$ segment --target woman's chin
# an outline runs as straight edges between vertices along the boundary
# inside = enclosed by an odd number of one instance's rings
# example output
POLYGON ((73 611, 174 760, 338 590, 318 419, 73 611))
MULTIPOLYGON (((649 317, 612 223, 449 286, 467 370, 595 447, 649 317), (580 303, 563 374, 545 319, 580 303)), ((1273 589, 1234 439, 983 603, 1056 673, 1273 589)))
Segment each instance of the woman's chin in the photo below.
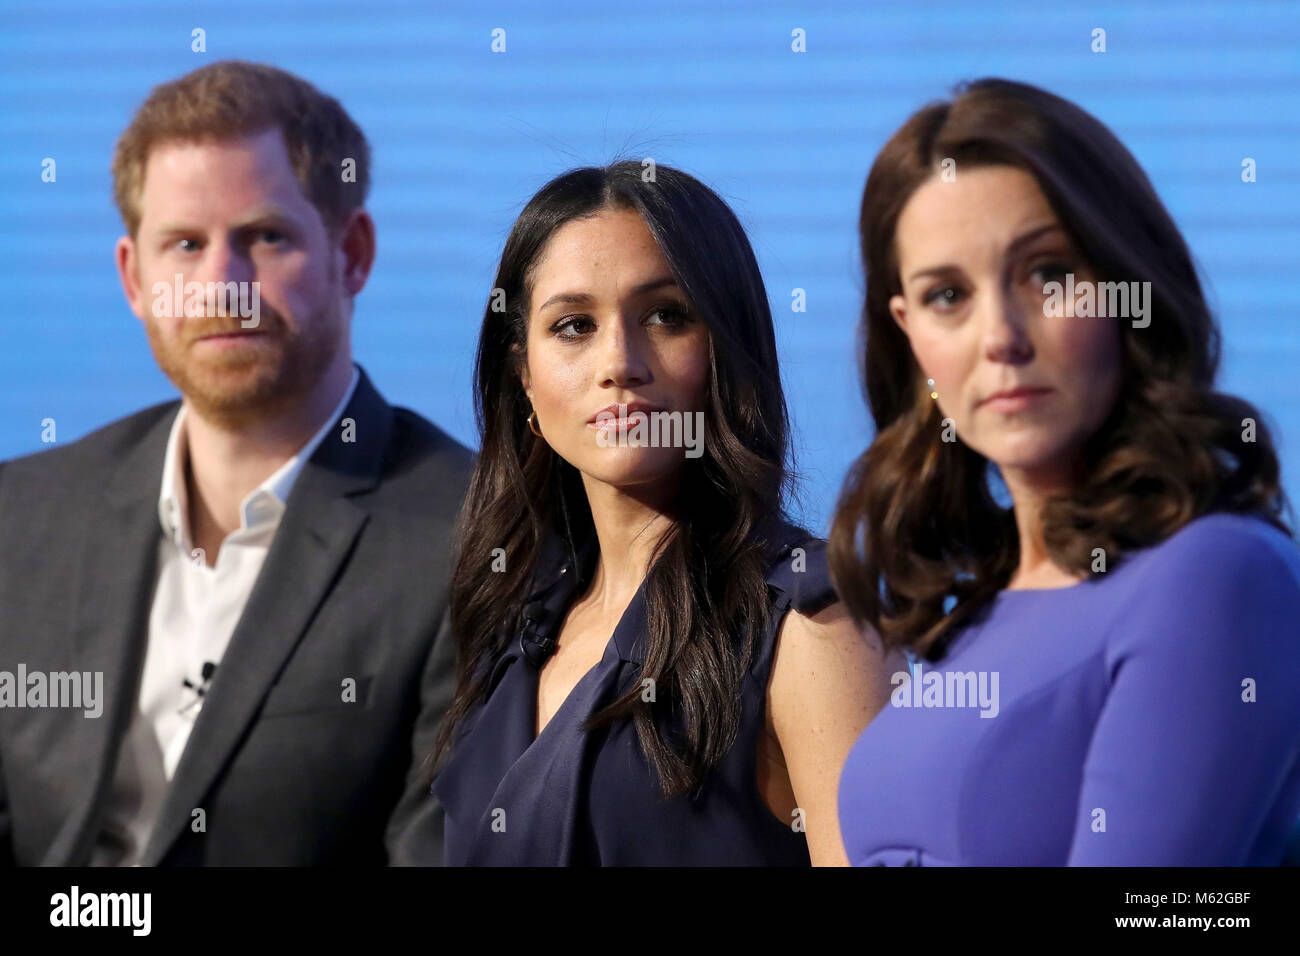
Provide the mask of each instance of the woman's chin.
POLYGON ((673 480, 682 466, 683 454, 681 449, 663 448, 601 448, 598 455, 588 456, 586 461, 575 463, 585 477, 621 489, 628 489, 667 482, 673 480))
POLYGON ((1047 434, 1024 433, 1013 436, 1002 436, 997 440, 986 443, 986 447, 975 449, 1005 472, 1009 470, 1028 474, 1055 472, 1062 461, 1068 457, 1065 453, 1068 443, 1061 440, 1060 436, 1047 434))

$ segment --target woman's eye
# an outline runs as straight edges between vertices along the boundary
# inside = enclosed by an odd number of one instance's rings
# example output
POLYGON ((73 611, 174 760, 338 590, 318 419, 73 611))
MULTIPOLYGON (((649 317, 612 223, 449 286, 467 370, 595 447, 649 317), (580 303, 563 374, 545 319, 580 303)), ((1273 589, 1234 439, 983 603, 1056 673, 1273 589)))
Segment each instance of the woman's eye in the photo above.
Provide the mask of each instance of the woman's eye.
POLYGON ((1060 261, 1049 261, 1036 264, 1030 272, 1030 278, 1036 285, 1040 287, 1050 282, 1063 282, 1067 274, 1073 271, 1073 267, 1068 262, 1060 261))
POLYGON ((964 298, 964 292, 954 286, 939 286, 927 292, 923 298, 924 304, 934 306, 941 311, 952 308, 964 298))
POLYGON ((551 327, 551 332, 561 339, 577 339, 590 330, 592 324, 590 319, 585 316, 570 316, 561 320, 551 327))
POLYGON ((659 322, 653 324, 661 324, 669 327, 678 328, 686 324, 689 319, 689 313, 680 304, 670 303, 655 308, 650 314, 650 318, 659 318, 659 322))

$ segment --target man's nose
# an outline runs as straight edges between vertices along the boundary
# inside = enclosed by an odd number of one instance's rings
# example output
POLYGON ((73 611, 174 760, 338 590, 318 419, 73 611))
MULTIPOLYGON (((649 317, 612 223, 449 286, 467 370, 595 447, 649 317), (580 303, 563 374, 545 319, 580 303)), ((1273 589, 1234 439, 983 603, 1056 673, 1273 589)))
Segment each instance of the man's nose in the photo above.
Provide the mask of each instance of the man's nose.
POLYGON ((186 278, 202 282, 237 283, 254 281, 255 269, 245 252, 227 240, 223 239, 210 243, 195 272, 186 278))

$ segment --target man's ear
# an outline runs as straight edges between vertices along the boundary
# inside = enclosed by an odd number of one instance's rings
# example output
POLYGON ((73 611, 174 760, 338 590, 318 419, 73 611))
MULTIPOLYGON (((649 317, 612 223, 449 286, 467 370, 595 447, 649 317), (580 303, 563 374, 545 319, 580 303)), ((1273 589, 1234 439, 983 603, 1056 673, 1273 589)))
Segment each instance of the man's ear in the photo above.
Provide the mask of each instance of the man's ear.
POLYGON ((375 225, 372 218, 365 209, 355 209, 348 216, 338 233, 340 247, 343 257, 342 277, 345 291, 350 296, 356 296, 364 288, 373 265, 377 250, 375 225))
POLYGON ((889 309, 892 317, 904 335, 908 334, 907 323, 906 325, 907 315, 905 297, 899 293, 890 298, 889 303, 889 309))
POLYGON ((142 321, 146 320, 145 299, 140 283, 138 259, 135 240, 130 236, 121 236, 117 242, 115 248, 115 262, 125 297, 133 313, 142 321))

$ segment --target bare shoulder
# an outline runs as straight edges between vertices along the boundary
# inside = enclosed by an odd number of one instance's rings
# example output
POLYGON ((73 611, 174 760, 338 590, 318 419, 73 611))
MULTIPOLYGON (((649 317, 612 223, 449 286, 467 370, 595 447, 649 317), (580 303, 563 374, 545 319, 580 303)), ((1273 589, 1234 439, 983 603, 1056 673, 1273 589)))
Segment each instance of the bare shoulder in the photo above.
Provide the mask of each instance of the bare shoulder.
POLYGON ((781 723, 804 722, 817 713, 825 718, 845 721, 843 726, 864 724, 883 706, 888 697, 890 672, 895 668, 895 655, 887 654, 878 635, 870 627, 859 628, 851 618, 844 603, 838 601, 810 616, 791 609, 785 616, 779 629, 769 686, 769 726, 780 736, 781 723))
POLYGON ((857 628, 841 601, 809 616, 794 610, 787 612, 779 629, 767 696, 767 735, 783 758, 781 769, 787 777, 794 804, 804 815, 810 855, 814 865, 847 865, 838 823, 837 793, 840 774, 851 747, 872 718, 882 709, 889 697, 889 658, 874 630, 857 628))
MULTIPOLYGON (((776 660, 784 660, 784 670, 797 669, 799 665, 812 666, 842 662, 855 661, 869 668, 875 662, 883 662, 885 658, 882 642, 874 630, 868 626, 860 629, 853 621, 843 601, 837 601, 814 614, 808 616, 792 608, 785 616, 777 633, 776 660)), ((774 663, 774 671, 781 669, 782 665, 774 663)))

